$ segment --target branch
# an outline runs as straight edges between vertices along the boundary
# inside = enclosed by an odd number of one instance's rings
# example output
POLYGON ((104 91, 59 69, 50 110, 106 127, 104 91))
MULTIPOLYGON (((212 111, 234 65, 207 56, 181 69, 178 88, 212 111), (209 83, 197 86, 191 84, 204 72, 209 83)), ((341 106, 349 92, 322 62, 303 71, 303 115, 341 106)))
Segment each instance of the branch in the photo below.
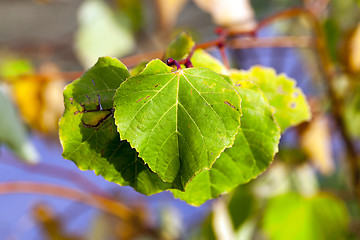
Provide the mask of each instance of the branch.
POLYGON ((48 184, 32 182, 18 181, 14 182, 0 183, 0 195, 14 194, 19 193, 35 194, 39 194, 57 197, 66 199, 70 200, 91 206, 114 215, 127 222, 133 219, 133 211, 121 203, 111 198, 95 194, 90 193, 86 193, 73 189, 65 187, 52 184, 48 184))
POLYGON ((324 83, 326 87, 328 96, 331 102, 331 111, 337 126, 344 141, 345 146, 348 157, 346 158, 350 167, 350 171, 354 189, 355 196, 360 203, 360 165, 356 148, 350 137, 349 133, 347 132, 345 124, 342 117, 342 107, 343 103, 336 97, 334 86, 334 81, 338 74, 336 73, 330 57, 327 50, 327 44, 325 35, 319 21, 314 14, 310 11, 304 9, 303 14, 308 18, 310 22, 313 26, 317 40, 316 43, 316 47, 318 54, 319 59, 323 69, 325 79, 324 83))
POLYGON ((19 162, 15 160, 13 161, 8 161, 6 160, 1 162, 9 166, 10 166, 22 169, 30 173, 37 174, 41 174, 41 175, 55 178, 67 181, 69 181, 74 184, 87 191, 104 196, 109 197, 111 196, 91 181, 76 172, 70 170, 66 168, 59 166, 55 166, 50 164, 42 163, 41 162, 35 165, 31 165, 19 162))
POLYGON ((233 48, 237 49, 260 48, 314 48, 316 45, 316 40, 311 37, 301 36, 297 37, 293 36, 287 36, 283 37, 269 37, 257 38, 249 37, 238 39, 231 39, 227 41, 227 45, 233 48))

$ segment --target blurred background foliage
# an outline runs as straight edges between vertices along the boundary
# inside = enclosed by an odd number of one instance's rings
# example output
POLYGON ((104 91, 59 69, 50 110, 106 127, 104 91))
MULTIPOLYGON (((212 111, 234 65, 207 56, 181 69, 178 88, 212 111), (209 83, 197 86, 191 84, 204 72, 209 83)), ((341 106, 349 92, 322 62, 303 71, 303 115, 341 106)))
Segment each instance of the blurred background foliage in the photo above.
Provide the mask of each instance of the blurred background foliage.
MULTIPOLYGON (((0 0, 0 143, 0 239, 280 239, 360 239, 359 191, 360 187, 360 0, 193 0, 16 0, 0 0), (215 27, 220 26, 229 30, 250 31, 270 15, 295 8, 304 8, 311 13, 312 20, 303 15, 277 19, 257 33, 257 37, 237 37, 229 40, 226 52, 232 67, 246 69, 254 65, 270 66, 297 80, 311 104, 313 119, 294 129, 287 130, 281 141, 280 151, 271 167, 258 178, 228 194, 196 208, 174 199, 168 192, 145 198, 128 188, 121 188, 96 176, 91 172, 81 172, 73 163, 62 159, 57 134, 57 122, 63 111, 62 91, 66 84, 81 75, 83 70, 94 64, 98 57, 106 55, 119 57, 129 68, 155 57, 162 58, 166 46, 175 35, 184 30, 191 34, 197 44, 213 40, 215 27), (28 197, 18 193, 31 193, 28 197)), ((210 53, 220 58, 217 49, 209 49, 210 53)))

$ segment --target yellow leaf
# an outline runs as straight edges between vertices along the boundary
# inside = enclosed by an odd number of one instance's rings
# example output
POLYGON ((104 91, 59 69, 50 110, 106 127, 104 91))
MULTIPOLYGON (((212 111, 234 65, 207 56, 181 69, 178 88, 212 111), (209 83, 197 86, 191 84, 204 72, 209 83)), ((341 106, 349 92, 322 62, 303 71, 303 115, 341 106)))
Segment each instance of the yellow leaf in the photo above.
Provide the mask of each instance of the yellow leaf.
POLYGON ((31 127, 44 133, 56 133, 58 128, 58 121, 64 109, 62 92, 66 83, 55 75, 47 77, 43 75, 32 75, 20 76, 13 81, 12 88, 14 99, 25 122, 31 127))

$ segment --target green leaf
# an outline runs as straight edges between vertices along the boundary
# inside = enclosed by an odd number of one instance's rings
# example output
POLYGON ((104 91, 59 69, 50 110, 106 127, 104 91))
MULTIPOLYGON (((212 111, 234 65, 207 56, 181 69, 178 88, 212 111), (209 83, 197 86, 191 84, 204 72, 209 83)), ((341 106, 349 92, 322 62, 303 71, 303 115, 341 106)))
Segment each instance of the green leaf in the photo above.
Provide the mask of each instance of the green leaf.
POLYGON ((304 197, 296 193, 287 193, 287 194, 275 197, 269 201, 264 214, 263 225, 263 229, 272 240, 284 240, 286 239, 301 240, 305 239, 310 240, 331 240, 346 239, 349 217, 343 202, 333 197, 323 194, 319 194, 309 198, 304 197))
POLYGON ((134 76, 138 74, 145 68, 148 63, 147 61, 144 61, 140 63, 131 69, 130 68, 130 72, 131 76, 134 76))
POLYGON ((251 192, 249 185, 241 185, 233 192, 229 202, 228 203, 228 211, 232 221, 231 221, 233 225, 235 231, 237 231, 241 226, 256 210, 256 203, 255 198, 251 192))
POLYGON ((243 115, 241 118, 241 127, 236 136, 234 144, 231 148, 226 149, 216 161, 210 171, 204 171, 195 176, 193 180, 189 183, 184 192, 173 190, 174 196, 194 205, 200 205, 208 200, 230 191, 239 185, 246 183, 263 172, 272 161, 274 156, 278 150, 278 145, 280 137, 280 130, 274 119, 273 113, 273 109, 263 95, 254 84, 248 81, 241 81, 241 83, 237 82, 235 86, 242 100, 242 109, 243 115))
POLYGON ((332 61, 337 62, 338 60, 338 56, 339 48, 338 50, 339 43, 338 45, 340 38, 341 40, 341 33, 337 22, 333 19, 329 18, 330 19, 326 19, 323 23, 323 27, 325 35, 327 42, 327 48, 332 61))
POLYGON ((309 105, 307 103, 306 98, 301 89, 296 87, 296 83, 295 80, 289 78, 283 74, 277 75, 274 69, 256 66, 252 68, 248 71, 232 70, 230 76, 234 81, 247 79, 258 85, 261 90, 265 95, 269 102, 275 109, 275 118, 281 129, 283 131, 288 127, 296 125, 304 121, 310 120, 311 116, 309 105))
POLYGON ((165 54, 165 59, 172 58, 176 60, 180 60, 186 58, 191 51, 195 43, 192 39, 191 36, 184 32, 183 32, 176 36, 178 37, 173 39, 167 48, 165 54))
POLYGON ((183 188, 194 175, 205 169, 209 169, 225 148, 231 147, 240 124, 240 98, 234 89, 223 77, 208 69, 202 68, 192 68, 171 72, 172 68, 168 66, 159 60, 152 60, 141 73, 126 80, 117 91, 114 99, 115 103, 115 117, 121 139, 126 140, 139 152, 139 156, 166 182, 174 182, 178 176, 183 188))
POLYGON ((23 74, 32 74, 34 71, 32 64, 28 60, 22 59, 6 59, 1 61, 0 68, 0 77, 7 78, 13 78, 23 74))
POLYGON ((33 164, 39 162, 39 157, 37 152, 35 148, 28 137, 26 129, 19 116, 15 107, 12 103, 7 93, 5 85, 0 84, 0 109, 1 113, 0 122, 0 144, 4 143, 6 145, 13 151, 15 152, 20 159, 25 161, 25 162, 33 164))
POLYGON ((131 148, 128 142, 124 141, 120 141, 120 137, 116 129, 113 116, 113 97, 116 90, 119 86, 129 75, 128 71, 124 65, 116 59, 108 57, 100 58, 95 66, 88 70, 85 74, 65 88, 64 93, 65 112, 59 123, 59 128, 60 140, 63 147, 63 154, 64 158, 74 161, 77 166, 83 170, 94 170, 97 175, 101 175, 107 180, 123 185, 128 185, 133 187, 138 191, 147 195, 156 193, 172 186, 162 181, 157 175, 150 170, 138 156, 135 150, 131 148))
POLYGON ((193 54, 192 58, 191 56, 191 61, 194 67, 203 67, 208 68, 220 74, 228 74, 228 70, 222 62, 205 51, 201 49, 197 49, 193 54))

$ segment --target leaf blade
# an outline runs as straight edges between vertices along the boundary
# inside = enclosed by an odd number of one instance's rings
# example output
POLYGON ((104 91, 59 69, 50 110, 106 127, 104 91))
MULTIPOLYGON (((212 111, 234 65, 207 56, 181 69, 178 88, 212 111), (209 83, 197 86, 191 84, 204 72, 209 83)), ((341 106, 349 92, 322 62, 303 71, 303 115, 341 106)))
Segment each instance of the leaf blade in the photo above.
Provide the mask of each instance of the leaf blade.
POLYGON ((152 60, 140 74, 130 78, 120 86, 115 96, 115 118, 121 138, 129 141, 152 170, 158 174, 165 182, 172 182, 180 176, 182 186, 186 185, 194 175, 205 169, 209 169, 224 149, 232 145, 240 122, 240 98, 233 88, 223 77, 208 69, 202 68, 187 69, 174 72, 166 65, 159 60, 152 60))
POLYGON ((283 74, 277 75, 273 69, 264 67, 257 66, 252 68, 248 71, 234 70, 230 71, 230 77, 234 80, 248 79, 257 85, 267 98, 271 106, 275 107, 275 117, 277 122, 282 130, 283 131, 290 126, 294 126, 304 121, 307 121, 311 119, 311 115, 309 106, 307 103, 305 95, 300 88, 296 87, 296 83, 294 79, 289 78, 283 74))
POLYGON ((191 204, 198 206, 208 200, 230 191, 234 188, 249 181, 265 170, 268 165, 272 162, 274 156, 278 150, 278 145, 280 137, 280 130, 273 116, 273 110, 261 92, 249 82, 242 82, 242 87, 236 85, 236 89, 239 93, 242 99, 242 107, 243 115, 241 119, 241 126, 235 138, 234 145, 230 148, 226 149, 216 161, 209 171, 204 171, 194 177, 183 192, 176 190, 171 190, 176 198, 179 198, 191 204), (259 146, 263 147, 259 151, 259 146))

